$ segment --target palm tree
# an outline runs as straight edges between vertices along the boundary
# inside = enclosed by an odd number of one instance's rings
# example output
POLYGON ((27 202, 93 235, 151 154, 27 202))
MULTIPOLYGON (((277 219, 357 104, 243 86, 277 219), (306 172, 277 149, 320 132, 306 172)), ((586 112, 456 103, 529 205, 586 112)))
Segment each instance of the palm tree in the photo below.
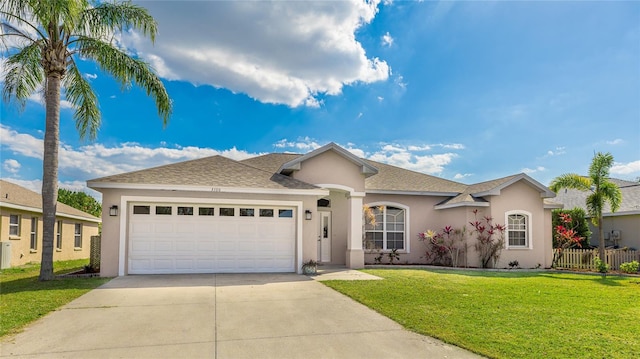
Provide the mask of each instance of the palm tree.
POLYGON ((171 101, 162 82, 147 63, 130 55, 116 45, 115 38, 120 31, 137 30, 154 41, 158 25, 145 9, 128 2, 111 3, 89 0, 2 0, 0 7, 0 45, 6 56, 3 100, 8 103, 15 100, 23 110, 29 96, 39 91, 43 91, 46 112, 45 125, 42 190, 43 230, 42 262, 39 280, 53 280, 53 243, 58 181, 58 156, 61 88, 64 89, 65 99, 75 106, 74 119, 81 138, 95 139, 101 118, 96 95, 87 79, 82 76, 78 66, 78 59, 89 59, 95 61, 103 71, 111 74, 125 89, 134 83, 142 88, 155 100, 159 115, 166 125, 172 109, 171 101))
POLYGON ((605 245, 602 223, 603 219, 602 212, 607 201, 610 205, 611 211, 614 212, 618 209, 622 200, 622 195, 620 190, 617 185, 609 180, 609 170, 613 164, 614 160, 613 156, 609 153, 602 154, 599 152, 595 154, 589 169, 588 177, 584 177, 573 173, 564 174, 557 177, 551 182, 550 189, 556 193, 563 188, 575 189, 586 192, 591 192, 586 199, 587 210, 592 219, 592 223, 598 227, 599 235, 599 258, 604 261, 605 245))

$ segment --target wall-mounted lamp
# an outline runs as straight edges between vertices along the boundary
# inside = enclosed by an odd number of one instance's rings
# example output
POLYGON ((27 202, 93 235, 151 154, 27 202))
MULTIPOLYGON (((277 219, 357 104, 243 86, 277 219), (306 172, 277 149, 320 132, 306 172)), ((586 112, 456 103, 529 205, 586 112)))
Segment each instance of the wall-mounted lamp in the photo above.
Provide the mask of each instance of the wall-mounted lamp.
POLYGON ((312 218, 312 212, 310 210, 306 210, 305 213, 305 219, 307 220, 311 220, 312 218))
POLYGON ((109 209, 109 215, 112 216, 118 216, 118 206, 116 205, 112 205, 109 209))

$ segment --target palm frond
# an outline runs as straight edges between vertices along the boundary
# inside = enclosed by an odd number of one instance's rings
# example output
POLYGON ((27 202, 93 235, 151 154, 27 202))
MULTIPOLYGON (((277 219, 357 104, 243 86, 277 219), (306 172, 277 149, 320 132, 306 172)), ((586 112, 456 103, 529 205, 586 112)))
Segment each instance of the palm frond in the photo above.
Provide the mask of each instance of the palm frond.
POLYGON ((35 42, 23 48, 18 52, 9 56, 5 64, 5 77, 3 89, 3 99, 8 103, 14 98, 20 105, 23 108, 28 97, 32 94, 43 84, 44 78, 44 72, 40 64, 41 50, 38 42, 35 42))
POLYGON ((552 181, 549 187, 552 191, 557 193, 561 188, 576 189, 582 191, 586 191, 590 190, 592 183, 590 178, 587 178, 574 173, 567 173, 569 174, 564 174, 557 177, 552 181))
POLYGON ((612 212, 616 212, 620 207, 622 200, 622 194, 619 188, 616 184, 608 180, 601 184, 600 188, 600 192, 602 193, 603 200, 609 202, 610 206, 612 212))
POLYGON ((165 126, 172 111, 172 104, 167 92, 159 77, 155 74, 149 64, 139 59, 133 58, 121 50, 110 44, 102 41, 81 36, 78 40, 78 49, 80 54, 96 61, 102 69, 114 76, 124 88, 130 87, 134 83, 144 89, 149 96, 153 97, 158 109, 158 114, 162 118, 165 126))
POLYGON ((63 85, 66 90, 66 99, 74 105, 75 109, 74 117, 76 121, 76 126, 81 138, 86 138, 88 134, 89 139, 94 140, 97 136, 97 132, 101 123, 101 115, 96 95, 87 79, 83 77, 76 65, 74 64, 68 67, 67 73, 63 81, 63 85))
POLYGON ((607 180, 609 176, 609 170, 613 164, 614 160, 613 156, 609 153, 603 153, 599 152, 595 154, 595 155, 590 165, 589 170, 589 176, 596 187, 600 187, 601 183, 607 180))
POLYGON ((115 29, 122 31, 128 29, 133 29, 141 31, 145 36, 149 36, 153 43, 157 32, 157 23, 146 9, 129 2, 123 2, 121 3, 102 3, 95 7, 83 12, 79 22, 78 36, 86 36, 92 38, 99 38, 111 35, 115 29))

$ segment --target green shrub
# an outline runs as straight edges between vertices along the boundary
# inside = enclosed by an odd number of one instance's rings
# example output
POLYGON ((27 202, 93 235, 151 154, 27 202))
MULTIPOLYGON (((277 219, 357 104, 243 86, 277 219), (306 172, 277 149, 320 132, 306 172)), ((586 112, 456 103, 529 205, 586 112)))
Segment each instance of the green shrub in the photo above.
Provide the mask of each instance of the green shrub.
POLYGON ((598 272, 603 273, 607 273, 609 270, 609 266, 606 262, 601 260, 599 257, 595 257, 594 259, 594 263, 598 272))
POLYGON ((620 270, 626 273, 637 273, 640 268, 640 264, 639 262, 635 260, 631 262, 627 262, 620 265, 620 270))
MULTIPOLYGON (((592 233, 589 228, 588 221, 586 218, 587 214, 582 208, 577 207, 573 209, 557 209, 552 211, 552 228, 556 228, 560 224, 575 230, 577 235, 584 239, 579 243, 581 248, 590 248, 590 237, 592 233), (572 220, 571 224, 567 226, 561 219, 560 214, 569 214, 572 220)), ((553 244, 553 248, 557 248, 556 238, 552 232, 553 244)))

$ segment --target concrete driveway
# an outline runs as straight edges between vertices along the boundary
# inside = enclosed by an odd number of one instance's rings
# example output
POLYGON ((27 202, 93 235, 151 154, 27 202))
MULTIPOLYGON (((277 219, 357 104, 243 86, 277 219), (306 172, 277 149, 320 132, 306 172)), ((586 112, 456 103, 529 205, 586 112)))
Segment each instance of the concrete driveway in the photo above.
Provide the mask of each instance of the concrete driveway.
POLYGON ((3 339, 0 357, 56 358, 386 358, 478 358, 474 354, 436 340, 409 332, 391 320, 307 277, 293 274, 213 274, 209 275, 167 275, 118 277, 36 322, 14 337, 3 339))

